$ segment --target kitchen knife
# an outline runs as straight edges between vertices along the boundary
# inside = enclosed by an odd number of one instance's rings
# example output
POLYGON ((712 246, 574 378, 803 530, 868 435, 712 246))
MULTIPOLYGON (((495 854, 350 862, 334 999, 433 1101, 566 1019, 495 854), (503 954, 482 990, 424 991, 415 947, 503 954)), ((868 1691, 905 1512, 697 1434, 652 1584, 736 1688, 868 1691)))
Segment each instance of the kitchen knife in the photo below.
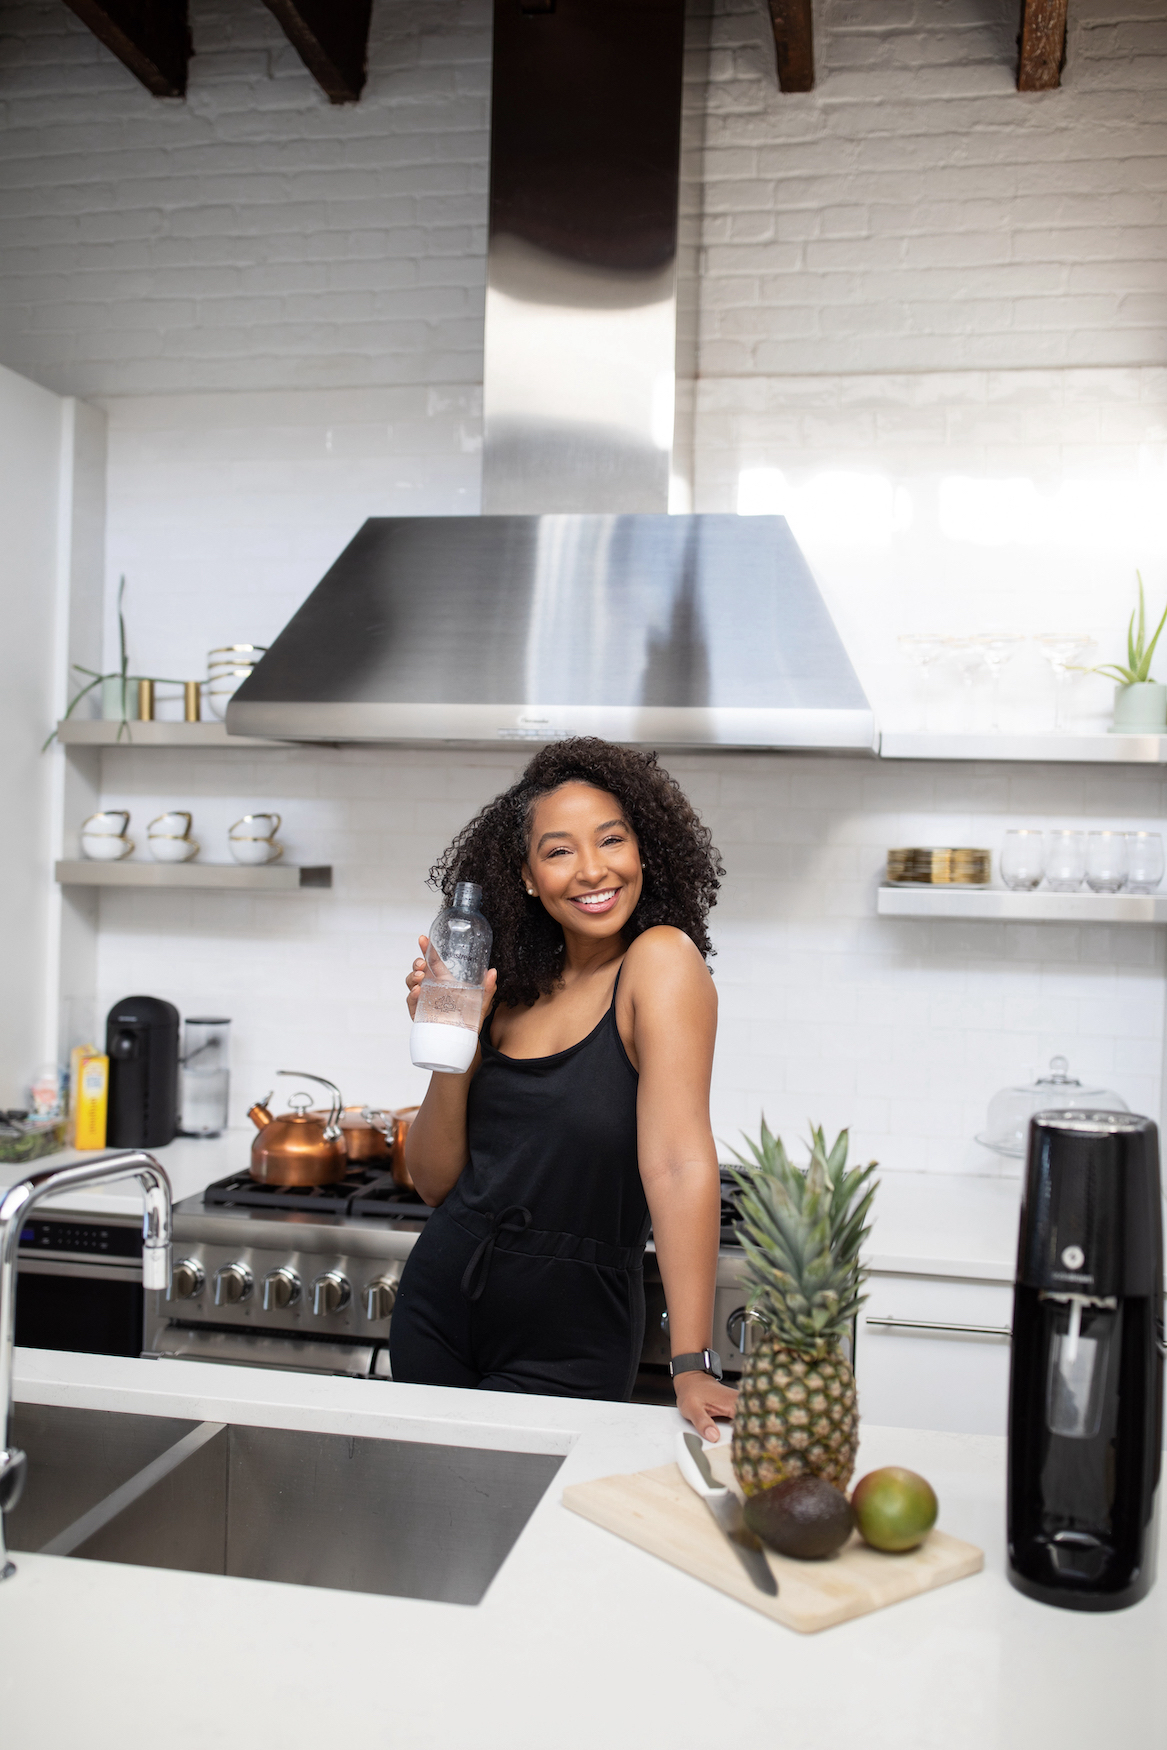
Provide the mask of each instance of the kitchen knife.
POLYGON ((741 1503, 733 1491, 714 1480, 701 1440, 695 1433, 681 1432, 677 1438, 676 1459, 684 1479, 705 1503, 718 1527, 723 1532, 756 1588, 771 1596, 777 1596, 778 1586, 766 1560, 760 1540, 745 1527, 741 1503))

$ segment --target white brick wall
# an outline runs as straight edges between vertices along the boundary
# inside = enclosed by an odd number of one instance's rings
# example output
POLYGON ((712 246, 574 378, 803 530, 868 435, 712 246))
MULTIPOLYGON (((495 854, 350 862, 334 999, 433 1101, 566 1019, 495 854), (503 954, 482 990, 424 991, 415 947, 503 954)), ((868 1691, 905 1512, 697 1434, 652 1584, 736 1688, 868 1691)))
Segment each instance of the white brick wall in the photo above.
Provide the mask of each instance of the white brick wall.
POLYGON ((369 80, 358 106, 331 107, 260 0, 191 0, 194 49, 186 102, 155 100, 58 0, 14 0, 0 17, 0 361, 59 391, 77 395, 302 386, 473 383, 481 380, 489 86, 489 0, 378 1, 374 8, 369 80))
MULTIPOLYGON (((876 918, 873 899, 889 844, 957 842, 998 846, 1007 823, 1158 827, 1163 818, 1167 777, 1156 770, 894 767, 874 761, 709 753, 667 760, 711 827, 728 872, 712 921, 720 1017, 713 1095, 714 1134, 730 1146, 765 1113, 790 1139, 804 1136, 808 1121, 854 1126, 856 1148, 893 1170, 1015 1172, 972 1142, 992 1093, 1063 1052, 1076 1072, 1118 1089, 1135 1109, 1157 1114, 1164 968, 1163 932, 1135 927, 946 924, 876 918)), ((105 800, 132 810, 132 833, 165 807, 190 807, 205 856, 223 858, 227 826, 246 810, 278 808, 289 860, 334 862, 334 891, 281 896, 105 890, 101 896, 98 1014, 135 989, 173 999, 184 1013, 226 1012, 235 1020, 234 1107, 236 1121, 286 1061, 338 1079, 347 1099, 403 1103, 422 1092, 426 1078, 410 1066, 402 980, 437 902, 422 884, 433 857, 482 803, 510 782, 519 762, 505 751, 450 753, 352 747, 195 756, 119 749, 105 754, 105 800)))
MULTIPOLYGON (((683 236, 703 276, 685 287, 685 327, 698 351, 696 506, 735 509, 745 472, 780 475, 795 523, 884 721, 912 724, 918 705, 893 643, 899 629, 1086 624, 1113 655, 1140 562, 1153 601, 1167 594, 1164 186, 1167 182, 1167 46, 1160 0, 1075 0, 1063 90, 1024 98, 1013 89, 1017 0, 815 0, 819 88, 803 98, 776 92, 764 0, 693 0, 683 236), (943 485, 956 477, 974 483, 984 526, 953 532, 942 516, 943 485), (1022 482, 1045 524, 993 533, 993 505, 1022 482), (860 475, 873 513, 863 528, 834 513, 858 501, 845 475, 860 475)), ((375 0, 370 86, 357 109, 329 107, 258 0, 191 0, 196 56, 186 105, 151 100, 57 0, 7 0, 0 26, 0 360, 59 390, 100 397, 110 417, 109 585, 125 570, 134 658, 162 673, 199 674, 208 645, 276 632, 367 513, 477 510, 490 0, 375 0)), ((710 820, 729 870, 715 925, 722 1021, 713 1100, 716 1133, 729 1142, 764 1109, 785 1132, 854 1122, 858 1146, 897 1168, 998 1170, 971 1142, 990 1093, 1056 1052, 1157 1113, 1164 967, 1158 930, 926 924, 875 919, 872 893, 887 845, 911 841, 999 844, 1006 822, 1158 825, 1165 783, 1157 773, 886 767, 859 762, 711 755, 670 762, 710 820)), ((349 1097, 401 1100, 418 1086, 406 1062, 401 972, 434 905, 421 880, 437 848, 513 771, 512 756, 354 748, 190 757, 120 750, 105 757, 106 799, 132 808, 137 829, 164 806, 191 806, 209 856, 239 812, 270 805, 285 813, 288 857, 335 864, 335 890, 259 901, 231 894, 103 894, 98 1013, 132 988, 157 989, 188 1013, 222 1005, 236 1018, 236 1110, 291 1056, 340 1078, 349 1097)), ((1004 704, 1016 723, 1048 723, 1048 680, 1031 651, 1011 668, 1004 704)), ((1084 682, 1077 709, 1097 720, 1106 689, 1084 682)))
POLYGON ((778 93, 764 0, 713 0, 704 166, 700 371, 709 376, 948 370, 966 367, 1147 364, 1167 362, 1167 14, 1155 0, 1074 0, 1061 90, 1022 96, 1014 89, 1018 0, 892 0, 815 0, 816 90, 803 96, 778 93))
MULTIPOLYGON (((787 513, 846 638, 853 659, 884 727, 918 729, 924 699, 896 644, 897 633, 913 630, 967 633, 1002 627, 1026 633, 1082 628, 1097 641, 1092 661, 1124 659, 1126 622, 1136 600, 1135 571, 1141 568, 1149 604, 1167 601, 1167 370, 1123 368, 704 378, 697 384, 696 509, 772 509, 787 513)), ((1008 665, 1001 689, 1001 727, 1043 730, 1053 727, 1051 672, 1031 643, 1008 665)), ((949 668, 933 702, 933 728, 987 728, 989 705, 982 686, 966 699, 949 668)), ((1109 724, 1114 687, 1100 677, 1079 677, 1073 685, 1072 713, 1079 728, 1102 730, 1109 724)))
MULTIPOLYGON (((259 0, 191 0, 195 53, 186 103, 154 100, 58 0, 9 0, 0 21, 0 361, 60 391, 84 395, 480 381, 489 85, 489 0, 376 0, 367 87, 359 106, 330 107, 259 0)), ((1062 90, 1021 96, 1014 88, 1017 0, 816 1, 817 90, 801 97, 777 91, 765 0, 695 0, 688 102, 705 120, 687 133, 686 239, 701 244, 700 374, 721 376, 1167 363, 1167 20, 1156 0, 1075 0, 1062 90)))

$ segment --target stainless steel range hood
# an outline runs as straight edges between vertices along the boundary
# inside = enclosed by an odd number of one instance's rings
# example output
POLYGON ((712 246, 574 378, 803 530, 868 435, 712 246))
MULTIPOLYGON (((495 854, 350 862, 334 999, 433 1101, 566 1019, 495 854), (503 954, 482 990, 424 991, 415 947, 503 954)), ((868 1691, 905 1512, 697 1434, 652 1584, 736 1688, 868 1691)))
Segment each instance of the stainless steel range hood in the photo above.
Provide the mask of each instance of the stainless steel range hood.
POLYGON ((784 520, 772 517, 633 515, 369 519, 227 707, 229 733, 311 740, 495 741, 589 734, 661 746, 873 749, 874 719, 808 568, 784 520))
POLYGON ((675 363, 677 230, 684 0, 496 0, 484 379, 483 511, 478 518, 374 518, 366 523, 236 695, 226 714, 229 733, 309 740, 493 741, 584 733, 655 745, 873 750, 874 718, 804 559, 783 519, 668 515, 675 363))

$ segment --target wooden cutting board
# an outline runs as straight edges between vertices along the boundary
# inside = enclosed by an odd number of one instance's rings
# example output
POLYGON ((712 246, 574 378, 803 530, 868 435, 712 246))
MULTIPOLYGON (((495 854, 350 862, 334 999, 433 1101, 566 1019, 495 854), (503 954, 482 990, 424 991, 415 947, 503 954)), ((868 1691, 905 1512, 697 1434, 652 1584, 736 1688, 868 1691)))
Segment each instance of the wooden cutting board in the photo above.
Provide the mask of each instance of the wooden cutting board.
MULTIPOLYGON (((935 1529, 916 1550, 897 1555, 875 1552, 855 1535, 834 1558, 804 1563, 767 1551, 767 1557, 779 1586, 776 1598, 757 1591, 702 1501, 685 1482, 675 1463, 653 1469, 569 1486, 563 1490, 563 1505, 800 1633, 815 1632, 976 1573, 983 1568, 983 1551, 935 1529)), ((706 1451, 717 1480, 731 1483, 729 1444, 706 1451)))

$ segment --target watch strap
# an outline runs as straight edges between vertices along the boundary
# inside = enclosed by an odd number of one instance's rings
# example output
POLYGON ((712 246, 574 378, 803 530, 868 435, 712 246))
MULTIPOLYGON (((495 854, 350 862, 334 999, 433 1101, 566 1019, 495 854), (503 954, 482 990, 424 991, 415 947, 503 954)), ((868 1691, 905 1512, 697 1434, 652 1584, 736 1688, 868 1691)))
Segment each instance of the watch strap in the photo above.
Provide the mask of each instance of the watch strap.
POLYGON ((674 1378, 683 1373, 698 1371, 706 1373, 719 1381, 722 1377, 722 1368, 719 1354, 709 1348, 698 1352, 686 1353, 672 1357, 670 1363, 670 1373, 674 1378))

